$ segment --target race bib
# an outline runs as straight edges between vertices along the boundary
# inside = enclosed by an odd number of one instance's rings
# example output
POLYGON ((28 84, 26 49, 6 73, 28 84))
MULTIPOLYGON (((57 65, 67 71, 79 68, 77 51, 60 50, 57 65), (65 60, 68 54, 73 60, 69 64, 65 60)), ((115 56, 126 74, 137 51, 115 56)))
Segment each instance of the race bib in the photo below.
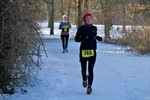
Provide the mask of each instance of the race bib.
POLYGON ((94 50, 82 50, 82 57, 85 58, 94 56, 94 50))
POLYGON ((64 27, 64 32, 67 32, 68 30, 68 26, 64 26, 63 29, 64 27))

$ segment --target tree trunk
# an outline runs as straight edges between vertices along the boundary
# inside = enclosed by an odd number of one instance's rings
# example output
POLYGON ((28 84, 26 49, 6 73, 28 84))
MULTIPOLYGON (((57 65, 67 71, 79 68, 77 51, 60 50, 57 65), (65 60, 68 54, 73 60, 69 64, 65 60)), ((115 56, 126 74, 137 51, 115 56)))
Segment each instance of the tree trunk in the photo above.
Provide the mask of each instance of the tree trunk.
MULTIPOLYGON (((74 7, 75 11, 75 16, 74 21, 76 25, 78 25, 78 16, 77 11, 78 13, 77 8, 77 0, 74 0, 74 5, 75 3, 74 7)), ((77 27, 78 27, 79 26, 77 26, 77 27)))
POLYGON ((69 0, 69 1, 68 5, 69 3, 68 8, 68 13, 67 11, 68 21, 70 17, 70 15, 69 17, 70 13, 71 4, 71 0, 69 0))
POLYGON ((61 8, 60 10, 62 17, 64 14, 64 9, 63 0, 60 0, 61 4, 61 8))
POLYGON ((126 33, 126 22, 125 24, 126 20, 125 8, 125 4, 123 2, 123 17, 122 26, 123 24, 122 31, 124 33, 126 33))
POLYGON ((84 2, 85 6, 84 13, 87 13, 88 11, 88 0, 85 0, 84 2))
POLYGON ((54 0, 49 0, 48 3, 47 8, 48 6, 48 26, 50 29, 50 34, 53 35, 54 33, 54 0))
POLYGON ((47 14, 48 24, 48 28, 50 28, 50 13, 51 15, 50 10, 50 2, 48 0, 47 6, 47 10, 48 16, 47 14))
POLYGON ((82 25, 82 19, 81 6, 81 0, 77 0, 78 2, 78 26, 77 24, 78 27, 82 25))
POLYGON ((105 40, 107 43, 110 39, 110 31, 109 33, 111 26, 111 24, 110 19, 106 18, 104 22, 105 32, 105 40))

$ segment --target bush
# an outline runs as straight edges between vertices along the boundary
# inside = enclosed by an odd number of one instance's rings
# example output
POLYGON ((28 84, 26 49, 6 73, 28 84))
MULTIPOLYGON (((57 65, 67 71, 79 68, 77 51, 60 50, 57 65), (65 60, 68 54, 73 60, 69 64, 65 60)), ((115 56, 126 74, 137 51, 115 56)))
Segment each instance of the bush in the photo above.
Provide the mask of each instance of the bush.
POLYGON ((125 46, 131 46, 133 50, 139 52, 137 53, 146 54, 150 53, 150 44, 149 46, 150 40, 150 30, 147 26, 146 28, 132 28, 132 31, 130 32, 125 33, 122 37, 123 38, 118 39, 120 44, 124 45, 125 46))
POLYGON ((1 89, 3 93, 13 93, 16 86, 20 86, 27 85, 30 83, 31 76, 36 74, 36 71, 40 68, 39 66, 40 48, 41 44, 40 37, 37 31, 38 27, 35 21, 40 16, 39 11, 39 7, 37 10, 37 5, 41 4, 40 0, 0 0, 0 34, 0 84, 0 89, 1 89))

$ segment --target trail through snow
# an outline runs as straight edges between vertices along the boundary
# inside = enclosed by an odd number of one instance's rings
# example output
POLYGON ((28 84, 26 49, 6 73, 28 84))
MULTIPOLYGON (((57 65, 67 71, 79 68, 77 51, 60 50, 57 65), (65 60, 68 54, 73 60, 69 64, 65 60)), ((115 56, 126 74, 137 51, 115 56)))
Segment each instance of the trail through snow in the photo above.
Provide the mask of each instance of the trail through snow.
MULTIPOLYGON (((150 56, 141 56, 134 54, 126 52, 124 48, 120 46, 117 46, 109 44, 98 42, 97 47, 98 45, 97 54, 97 59, 94 70, 94 74, 93 91, 91 95, 86 95, 86 88, 82 88, 82 81, 80 68, 79 57, 79 43, 74 42, 73 40, 69 40, 69 53, 62 54, 61 40, 46 40, 44 42, 48 56, 47 58, 42 51, 43 56, 42 57, 42 65, 41 69, 38 74, 38 84, 28 87, 24 87, 29 91, 25 94, 22 94, 19 92, 13 95, 4 95, 4 100, 150 100, 150 56)), ((2 98, 0 95, 0 100, 2 100, 2 98)))

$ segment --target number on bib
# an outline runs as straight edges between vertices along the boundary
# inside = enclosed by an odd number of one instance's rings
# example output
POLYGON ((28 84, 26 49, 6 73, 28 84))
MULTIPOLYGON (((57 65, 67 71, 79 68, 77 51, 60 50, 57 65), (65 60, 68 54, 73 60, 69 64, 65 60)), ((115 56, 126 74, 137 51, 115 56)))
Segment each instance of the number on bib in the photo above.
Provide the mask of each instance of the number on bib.
POLYGON ((65 32, 68 31, 68 26, 64 26, 64 30, 65 32))
POLYGON ((82 50, 82 57, 85 58, 94 56, 94 50, 82 50))

